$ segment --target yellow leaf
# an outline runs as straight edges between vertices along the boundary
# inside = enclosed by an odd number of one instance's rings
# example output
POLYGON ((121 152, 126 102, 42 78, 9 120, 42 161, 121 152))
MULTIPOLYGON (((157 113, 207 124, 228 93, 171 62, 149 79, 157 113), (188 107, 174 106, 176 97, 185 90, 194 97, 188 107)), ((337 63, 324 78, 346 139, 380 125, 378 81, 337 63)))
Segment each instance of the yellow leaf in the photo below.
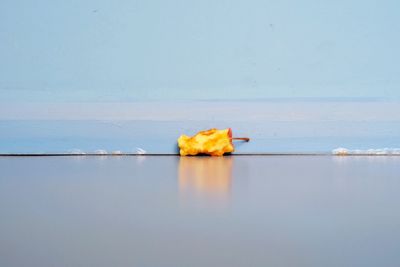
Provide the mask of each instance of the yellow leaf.
POLYGON ((178 139, 178 145, 180 149, 180 156, 203 154, 208 154, 212 156, 221 156, 225 153, 229 153, 234 151, 234 147, 232 143, 232 136, 230 128, 226 129, 220 130, 214 128, 209 130, 201 131, 194 136, 190 137, 186 135, 181 135, 178 139))

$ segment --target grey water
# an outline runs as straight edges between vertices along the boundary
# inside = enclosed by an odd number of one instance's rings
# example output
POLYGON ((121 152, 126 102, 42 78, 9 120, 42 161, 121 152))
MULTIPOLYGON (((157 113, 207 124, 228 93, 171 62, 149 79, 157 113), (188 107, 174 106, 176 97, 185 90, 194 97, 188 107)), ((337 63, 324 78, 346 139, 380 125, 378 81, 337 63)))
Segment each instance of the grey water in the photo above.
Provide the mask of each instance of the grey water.
POLYGON ((400 266, 400 215, 398 211, 400 207, 400 157, 268 156, 193 157, 159 156, 71 156, 67 157, 0 157, 0 266, 14 267, 21 266, 117 266, 194 266, 400 266))

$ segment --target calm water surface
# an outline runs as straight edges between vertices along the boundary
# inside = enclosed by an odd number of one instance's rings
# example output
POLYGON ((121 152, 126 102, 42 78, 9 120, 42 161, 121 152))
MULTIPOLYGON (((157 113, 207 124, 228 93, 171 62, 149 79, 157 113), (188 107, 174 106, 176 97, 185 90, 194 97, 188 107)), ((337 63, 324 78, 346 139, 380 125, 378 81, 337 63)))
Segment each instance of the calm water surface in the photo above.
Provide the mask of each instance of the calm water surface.
POLYGON ((143 267, 172 266, 400 266, 400 261, 400 157, 254 156, 180 158, 173 156, 83 157, 0 157, 0 266, 139 266, 143 267))

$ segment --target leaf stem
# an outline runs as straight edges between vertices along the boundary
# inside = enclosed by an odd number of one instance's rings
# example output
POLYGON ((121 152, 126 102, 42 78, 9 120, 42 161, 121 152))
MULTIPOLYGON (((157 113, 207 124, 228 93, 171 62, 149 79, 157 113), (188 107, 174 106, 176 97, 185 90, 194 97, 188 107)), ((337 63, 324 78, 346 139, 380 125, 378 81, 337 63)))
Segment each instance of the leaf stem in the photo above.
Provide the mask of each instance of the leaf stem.
POLYGON ((241 140, 247 142, 251 141, 250 140, 250 138, 244 137, 234 137, 229 139, 234 140, 241 140))

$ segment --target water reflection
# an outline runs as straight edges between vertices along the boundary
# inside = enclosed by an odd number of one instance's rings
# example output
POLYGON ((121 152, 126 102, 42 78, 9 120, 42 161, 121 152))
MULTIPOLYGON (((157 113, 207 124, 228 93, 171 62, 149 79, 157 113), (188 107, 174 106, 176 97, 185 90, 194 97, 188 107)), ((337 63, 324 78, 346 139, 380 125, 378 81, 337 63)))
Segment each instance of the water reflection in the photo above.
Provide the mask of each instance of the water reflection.
POLYGON ((233 157, 181 157, 179 161, 179 189, 182 196, 200 198, 208 200, 226 200, 229 196, 232 180, 233 157))

